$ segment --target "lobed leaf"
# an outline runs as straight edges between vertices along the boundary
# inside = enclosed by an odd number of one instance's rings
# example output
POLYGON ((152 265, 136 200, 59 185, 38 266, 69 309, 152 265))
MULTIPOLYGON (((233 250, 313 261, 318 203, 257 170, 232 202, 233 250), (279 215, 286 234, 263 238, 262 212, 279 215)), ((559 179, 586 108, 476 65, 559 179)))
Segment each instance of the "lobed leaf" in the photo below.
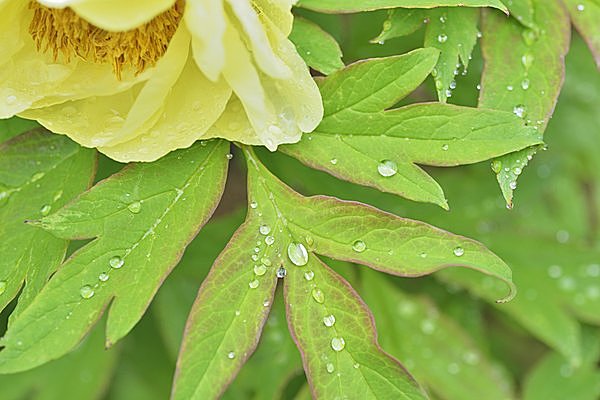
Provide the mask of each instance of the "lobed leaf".
POLYGON ((19 303, 11 318, 12 320, 31 303, 49 277, 60 264, 67 248, 68 242, 26 224, 26 220, 39 218, 59 208, 89 186, 95 172, 95 152, 85 149, 63 136, 50 134, 41 128, 11 139, 0 146, 0 255, 0 310, 4 309, 20 292, 19 303))
POLYGON ((432 71, 435 81, 435 85, 438 96, 440 102, 445 103, 447 98, 451 96, 451 90, 456 87, 455 77, 459 72, 461 65, 466 75, 471 54, 476 43, 478 34, 477 24, 479 17, 479 10, 472 8, 445 8, 441 7, 430 10, 427 14, 429 21, 426 26, 424 46, 440 49, 440 55, 436 66, 432 71))
POLYGON ((499 400, 515 398, 510 381, 500 373, 499 365, 493 362, 456 321, 444 314, 427 298, 404 293, 389 282, 376 274, 366 271, 361 275, 362 291, 365 299, 376 318, 380 330, 387 333, 380 337, 382 347, 404 362, 417 379, 441 399, 458 400, 471 398, 478 399, 499 400))
POLYGON ((388 16, 386 20, 383 24, 383 31, 374 39, 370 42, 381 43, 389 39, 406 36, 416 31, 427 23, 428 23, 427 10, 415 8, 411 9, 407 8, 395 8, 388 11, 388 16))
POLYGON ((600 21, 600 2, 593 0, 562 0, 567 8, 574 26, 575 26, 580 34, 585 40, 594 56, 597 66, 600 70, 600 24, 597 22, 600 21))
POLYGON ((299 17, 295 17, 292 31, 289 38, 294 44, 298 52, 302 57, 308 66, 326 75, 328 75, 343 68, 344 64, 342 60, 342 52, 338 44, 334 38, 316 24, 309 20, 299 17))
POLYGON ((66 261, 30 305, 14 320, 0 343, 5 348, 0 353, 0 373, 16 372, 36 366, 58 357, 73 349, 100 317, 109 304, 106 334, 108 346, 124 336, 137 323, 162 282, 178 261, 185 247, 212 213, 221 196, 225 179, 227 144, 223 141, 213 141, 206 143, 199 143, 187 149, 172 153, 156 162, 148 164, 134 164, 100 183, 60 210, 34 223, 62 239, 97 238, 78 251, 66 261))
POLYGON ((402 196, 412 200, 430 202, 447 208, 447 203, 440 185, 415 164, 450 166, 477 162, 541 142, 539 135, 533 128, 524 126, 521 120, 510 113, 497 111, 438 104, 417 104, 383 112, 419 85, 436 63, 437 51, 433 49, 420 49, 404 55, 357 63, 323 80, 320 86, 325 108, 325 117, 315 132, 304 136, 298 144, 281 146, 281 151, 314 168, 323 170, 339 178, 402 196))
POLYGON ((398 398, 409 399, 427 399, 423 391, 396 359, 392 358, 381 349, 376 340, 376 332, 372 314, 364 303, 348 283, 314 256, 311 256, 306 266, 300 269, 293 264, 288 263, 290 271, 284 282, 285 298, 290 330, 298 347, 302 354, 304 366, 314 398, 319 399, 339 398, 350 393, 357 398, 364 399, 398 398), (310 271, 311 280, 307 280, 304 273, 310 271))
MULTIPOLYGON (((528 124, 543 132, 553 112, 564 78, 564 58, 568 50, 570 38, 570 26, 567 13, 558 0, 533 0, 535 29, 525 28, 516 21, 508 20, 500 14, 492 12, 484 13, 482 48, 485 64, 482 80, 479 106, 510 111, 524 120, 528 124)), ((538 148, 530 148, 500 158, 494 162, 493 168, 508 206, 512 208, 513 194, 519 176, 538 148)))
POLYGON ((500 0, 464 0, 460 1, 452 0, 299 0, 297 6, 321 12, 332 13, 349 13, 376 10, 377 9, 402 7, 405 8, 429 8, 446 6, 450 7, 454 6, 475 7, 492 7, 507 12, 506 6, 500 0))

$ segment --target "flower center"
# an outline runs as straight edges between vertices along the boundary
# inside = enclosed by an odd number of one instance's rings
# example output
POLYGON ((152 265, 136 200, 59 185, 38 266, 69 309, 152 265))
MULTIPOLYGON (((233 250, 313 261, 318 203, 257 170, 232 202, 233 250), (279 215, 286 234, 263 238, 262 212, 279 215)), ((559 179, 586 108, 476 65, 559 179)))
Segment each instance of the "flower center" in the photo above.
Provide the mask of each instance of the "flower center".
POLYGON ((147 23, 132 30, 120 32, 110 32, 95 26, 81 18, 70 8, 59 9, 46 7, 32 0, 29 7, 33 10, 33 17, 29 26, 29 31, 39 52, 46 52, 51 51, 56 61, 61 54, 68 63, 74 55, 88 61, 101 64, 112 64, 115 75, 120 79, 124 69, 130 67, 138 74, 155 64, 165 53, 183 15, 184 5, 184 0, 177 0, 173 7, 158 15, 147 23))

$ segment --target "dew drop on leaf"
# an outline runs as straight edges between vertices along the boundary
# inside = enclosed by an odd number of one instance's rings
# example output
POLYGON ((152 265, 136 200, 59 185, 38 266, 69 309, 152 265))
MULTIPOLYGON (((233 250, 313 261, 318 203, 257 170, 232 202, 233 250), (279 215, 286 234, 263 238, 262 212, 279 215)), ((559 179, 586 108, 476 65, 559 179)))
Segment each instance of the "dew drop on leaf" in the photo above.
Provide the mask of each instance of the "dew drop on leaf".
POLYGON ((305 266, 308 262, 308 253, 305 247, 302 243, 295 243, 293 242, 289 244, 287 251, 289 259, 294 265, 299 266, 305 266))
POLYGON ((509 188, 513 190, 515 190, 517 187, 517 182, 515 181, 511 181, 509 184, 509 188))
POLYGON ((334 337, 331 341, 331 345, 332 349, 338 352, 343 350, 345 347, 345 341, 343 337, 334 337))
POLYGON ((109 261, 110 268, 119 269, 124 266, 124 261, 121 257, 117 256, 113 256, 109 261))
POLYGON ((251 203, 250 201, 250 206, 252 209, 256 209, 258 206, 257 202, 256 201, 252 201, 251 203))
POLYGON ((459 247, 454 248, 453 252, 455 256, 459 257, 463 255, 464 255, 464 249, 462 247, 458 246, 459 247))
POLYGON ((441 147, 441 148, 443 151, 447 151, 449 149, 449 145, 447 144, 443 144, 441 147))
POLYGON ((251 289, 254 289, 258 287, 259 285, 259 281, 256 279, 253 280, 248 283, 250 284, 248 284, 251 289))
POLYGON ((355 252, 356 252, 360 253, 366 250, 367 247, 364 241, 360 240, 357 240, 353 243, 352 248, 355 252))
POLYGON ((523 79, 521 83, 521 86, 523 90, 527 90, 529 88, 530 84, 530 83, 529 79, 523 79))
POLYGON ((270 246, 275 242, 275 238, 272 236, 267 236, 265 239, 265 243, 270 246))
POLYGON ((287 274, 287 272, 285 268, 284 267, 280 267, 277 271, 276 275, 278 279, 279 278, 284 278, 287 274))
POLYGON ((139 213, 141 211, 141 207, 142 205, 140 201, 137 201, 130 203, 127 207, 129 211, 135 214, 139 213))
POLYGON ((325 298, 323 292, 318 288, 314 288, 311 293, 313 298, 317 303, 321 304, 324 302, 325 298))
POLYGON ((332 165, 336 165, 338 162, 339 161, 335 158, 332 158, 330 161, 330 162, 332 165))
POLYGON ((260 261, 261 261, 261 263, 268 267, 272 265, 272 264, 271 260, 267 257, 262 257, 260 261))
POLYGON ((377 169, 379 174, 384 177, 389 177, 393 176, 397 173, 398 169, 397 165, 394 161, 390 160, 382 160, 378 165, 377 169))
POLYGON ((323 317, 323 321, 324 325, 328 327, 332 327, 335 324, 336 320, 334 315, 332 314, 323 317))
POLYGON ((80 288, 80 296, 85 299, 88 299, 94 296, 94 290, 91 286, 87 285, 85 285, 80 288))
POLYGON ((101 282, 105 282, 109 280, 109 274, 108 274, 104 272, 98 276, 98 278, 101 282))
POLYGON ((264 224, 259 226, 259 232, 263 235, 268 235, 271 231, 271 229, 268 225, 264 224))
POLYGON ((439 43, 445 43, 447 41, 448 37, 446 34, 442 34, 438 35, 437 39, 439 43))
POLYGON ((235 352, 231 351, 227 354, 227 358, 230 359, 234 359, 235 357, 235 352))
POLYGON ((41 207, 40 212, 42 216, 46 216, 50 213, 51 209, 51 206, 47 204, 41 207))
POLYGON ((513 112, 514 114, 521 118, 524 118, 525 116, 526 109, 524 105, 520 104, 515 106, 514 105, 513 112))
POLYGON ((314 277, 314 272, 312 271, 306 271, 304 274, 304 276, 307 281, 311 281, 314 277))
POLYGON ((326 365, 326 369, 328 373, 333 373, 335 370, 335 368, 333 364, 331 363, 327 363, 326 365))
POLYGON ((261 264, 258 264, 254 266, 254 272, 257 276, 261 276, 265 274, 267 270, 267 268, 265 265, 261 264))

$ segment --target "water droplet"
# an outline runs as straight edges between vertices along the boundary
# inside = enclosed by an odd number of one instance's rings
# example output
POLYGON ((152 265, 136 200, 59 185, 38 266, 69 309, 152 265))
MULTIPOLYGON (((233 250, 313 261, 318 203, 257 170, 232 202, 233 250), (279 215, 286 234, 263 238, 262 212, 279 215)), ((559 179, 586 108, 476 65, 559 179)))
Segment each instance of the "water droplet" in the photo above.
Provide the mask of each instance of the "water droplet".
POLYGON ((305 266, 308 262, 308 253, 304 245, 300 243, 295 243, 293 242, 289 244, 287 251, 290 261, 297 266, 305 266))
POLYGON ((526 109, 524 105, 520 104, 515 106, 514 105, 513 112, 514 114, 521 118, 524 118, 525 116, 526 109))
POLYGON ((459 246, 455 248, 454 248, 453 252, 455 256, 459 257, 464 255, 465 250, 461 247, 459 246))
POLYGON ((529 88, 530 84, 530 83, 529 79, 523 79, 521 83, 521 86, 523 90, 527 90, 529 88))
POLYGON ((552 265, 548 267, 548 274, 551 278, 555 279, 559 278, 562 274, 562 268, 558 265, 552 265))
POLYGON ((141 211, 141 207, 142 205, 140 201, 135 201, 131 203, 127 206, 127 207, 129 211, 135 214, 139 213, 141 211))
POLYGON ((513 91, 514 87, 511 85, 509 85, 505 88, 509 91, 513 91))
POLYGON ((252 209, 256 209, 258 205, 256 201, 252 201, 250 202, 250 206, 252 209))
POLYGON ((270 305, 270 301, 267 299, 266 298, 263 302, 263 306, 266 307, 268 307, 270 305))
POLYGON ((227 354, 227 358, 230 359, 234 359, 235 357, 235 352, 231 351, 227 354))
POLYGON ((535 43, 535 42, 538 38, 538 37, 537 33, 533 30, 531 29, 527 29, 523 31, 522 35, 524 42, 525 40, 526 45, 530 46, 535 43))
POLYGON ((5 291, 7 287, 7 282, 3 280, 1 281, 0 282, 0 295, 2 295, 5 291))
POLYGON ((272 236, 267 236, 265 239, 265 243, 270 246, 271 245, 275 242, 275 238, 272 236))
POLYGON ((267 270, 267 268, 265 265, 261 264, 258 264, 254 266, 254 272, 257 276, 261 276, 265 274, 267 270))
POLYGON ((109 280, 109 274, 104 272, 98 276, 98 278, 101 282, 105 282, 109 280))
POLYGON ((427 253, 425 252, 421 252, 420 255, 421 258, 425 258, 427 257, 427 253))
POLYGON ((481 84, 477 84, 476 87, 476 88, 478 91, 481 90, 481 84))
POLYGON ((443 144, 441 147, 441 148, 443 151, 447 151, 449 149, 449 145, 447 144, 443 144))
POLYGON ((437 39, 439 43, 445 43, 447 41, 448 37, 446 34, 442 34, 438 35, 437 39))
POLYGON ((335 324, 336 320, 334 315, 332 314, 329 315, 324 317, 323 316, 323 321, 324 325, 328 327, 332 327, 335 324))
POLYGON ((279 267, 276 274, 277 278, 284 278, 287 274, 287 272, 285 268, 283 267, 279 267))
POLYGON ((39 172, 32 175, 31 180, 31 182, 35 182, 39 180, 44 177, 45 174, 43 172, 39 172))
POLYGON ((324 296, 323 292, 319 289, 318 288, 314 288, 311 293, 314 300, 318 303, 322 304, 324 301, 324 296))
POLYGON ((356 252, 360 253, 366 250, 367 247, 364 241, 360 240, 357 240, 353 243, 352 248, 355 252, 356 252))
POLYGON ((332 165, 336 165, 338 163, 338 159, 334 158, 333 157, 330 161, 330 162, 332 165))
POLYGON ((304 276, 307 281, 311 281, 314 277, 314 272, 312 271, 306 271, 304 274, 304 276))
POLYGON ((261 264, 262 262, 265 266, 270 267, 272 264, 271 260, 267 257, 266 256, 261 258, 261 264))
POLYGON ((522 173, 522 169, 520 167, 516 167, 513 169, 513 173, 516 175, 520 175, 522 173))
POLYGON ((252 254, 251 259, 254 261, 258 261, 259 257, 258 254, 252 254))
POLYGON ((259 285, 259 281, 256 279, 253 280, 248 283, 250 284, 248 284, 251 289, 254 289, 258 287, 259 285))
POLYGON ((229 161, 230 160, 233 158, 233 154, 229 153, 226 155, 226 157, 229 161))
POLYGON ((576 7, 579 12, 580 10, 580 12, 585 10, 585 6, 582 4, 578 4, 576 7))
POLYGON ((40 210, 40 212, 42 216, 47 216, 50 212, 51 210, 51 206, 47 204, 45 206, 44 204, 40 210))
POLYGON ((439 19, 441 23, 445 23, 446 21, 446 17, 444 16, 440 16, 439 19))
POLYGON ((333 364, 331 363, 327 363, 326 365, 326 369, 328 373, 333 373, 335 370, 335 368, 333 364))
POLYGON ((521 58, 522 65, 523 65, 526 70, 528 70, 531 66, 534 60, 534 56, 530 54, 524 54, 521 58))
POLYGON ((345 347, 345 341, 343 337, 333 337, 331 341, 331 346, 333 350, 338 352, 343 350, 345 347))
MULTIPOLYGON (((451 81, 449 85, 449 88, 453 90, 456 88, 456 81, 451 81)), ((454 75, 457 75, 458 73, 458 71, 455 71, 454 75)))
POLYGON ((377 169, 379 174, 384 177, 390 177, 396 174, 398 170, 397 164, 393 161, 389 160, 382 160, 378 165, 377 169))
POLYGON ((354 363, 353 366, 356 370, 357 369, 360 367, 360 364, 358 363, 354 363))
POLYGON ((80 296, 85 299, 88 299, 94 296, 94 291, 92 287, 88 285, 85 285, 80 288, 80 296))
POLYGON ((502 168, 502 162, 499 160, 493 160, 491 164, 491 168, 493 171, 493 172, 497 174, 501 172, 502 168))
POLYGON ((110 268, 119 269, 124 266, 124 261, 121 257, 117 256, 113 256, 109 261, 110 268))
POLYGON ((509 183, 509 187, 511 190, 515 190, 517 187, 517 183, 516 181, 512 181, 509 183))
POLYGON ((259 232, 263 235, 267 235, 271 232, 271 228, 267 225, 263 224, 264 225, 260 225, 259 230, 259 232))

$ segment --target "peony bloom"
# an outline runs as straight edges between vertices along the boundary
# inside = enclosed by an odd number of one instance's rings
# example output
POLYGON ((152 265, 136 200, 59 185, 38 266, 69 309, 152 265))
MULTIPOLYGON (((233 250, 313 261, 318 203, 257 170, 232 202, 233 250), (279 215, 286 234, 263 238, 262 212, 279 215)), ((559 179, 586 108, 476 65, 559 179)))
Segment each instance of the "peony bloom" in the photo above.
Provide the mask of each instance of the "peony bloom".
POLYGON ((67 135, 83 146, 92 147, 119 161, 152 161, 175 149, 187 147, 197 140, 218 137, 247 144, 264 145, 274 151, 279 144, 298 142, 302 132, 312 131, 320 121, 323 111, 319 92, 306 66, 287 37, 292 25, 291 0, 0 0, 0 17, 4 23, 0 29, 0 119, 16 115, 36 120, 53 132, 67 135))

